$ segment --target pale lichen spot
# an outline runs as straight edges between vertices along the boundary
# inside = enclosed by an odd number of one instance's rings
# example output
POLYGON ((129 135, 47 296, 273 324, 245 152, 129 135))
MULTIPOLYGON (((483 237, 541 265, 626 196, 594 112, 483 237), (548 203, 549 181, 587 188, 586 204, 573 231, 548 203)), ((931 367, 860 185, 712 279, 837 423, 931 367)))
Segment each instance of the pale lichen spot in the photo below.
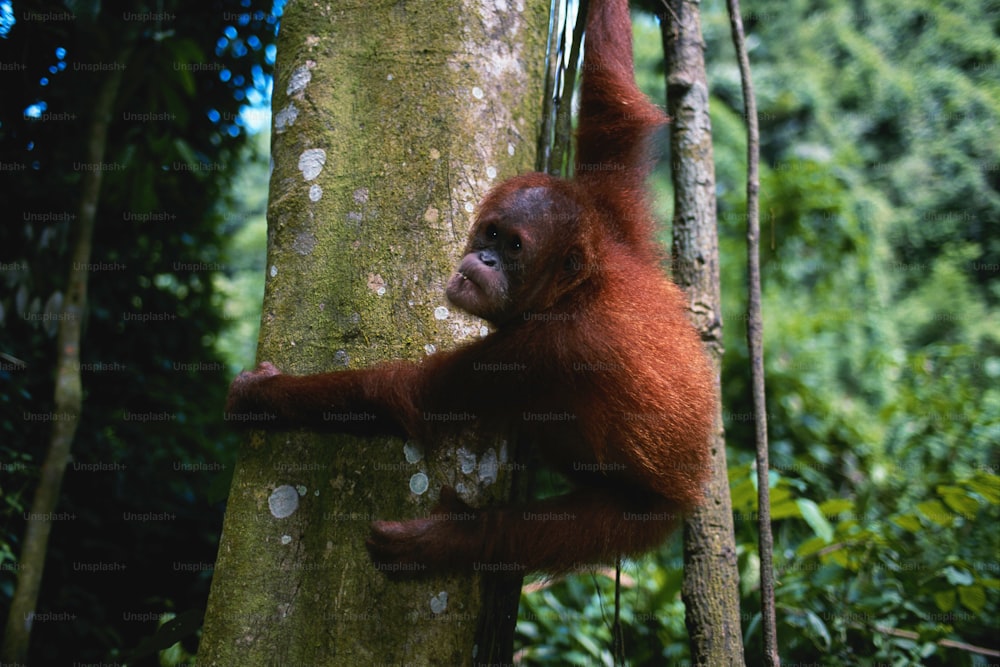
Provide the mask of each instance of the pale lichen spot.
POLYGON ((298 485, 295 487, 300 496, 305 496, 307 493, 307 487, 303 485, 298 485))
POLYGON ((325 150, 320 148, 314 148, 310 149, 306 149, 300 156, 298 163, 298 169, 302 172, 304 180, 309 181, 314 180, 321 172, 325 164, 326 158, 325 150))
POLYGON ((387 81, 391 81, 394 80, 394 75, 390 73, 390 74, 387 75, 386 79, 387 81))
POLYGON ((303 232, 296 235, 292 243, 292 249, 300 255, 307 256, 312 253, 317 243, 317 239, 315 235, 310 232, 303 232))
POLYGON ((443 306, 439 306, 434 309, 434 316, 436 320, 446 320, 449 316, 449 311, 447 307, 443 306))
POLYGON ((448 600, 448 593, 442 590, 438 595, 432 597, 430 601, 430 608, 433 614, 438 615, 443 613, 447 610, 448 600))
POLYGON ((283 485, 276 488, 271 494, 268 499, 269 510, 275 518, 286 518, 295 512, 299 505, 299 495, 296 489, 289 485, 283 485))
POLYGON ((424 347, 425 354, 430 355, 435 354, 437 350, 435 345, 428 343, 424 347))
POLYGON ((414 440, 409 440, 404 445, 404 457, 408 463, 415 464, 424 458, 423 449, 420 443, 414 440))
POLYGON ((461 446, 456 452, 461 472, 464 474, 471 474, 476 468, 476 457, 475 453, 468 450, 461 446))
POLYGON ((472 94, 474 98, 479 99, 483 99, 484 93, 482 89, 475 85, 472 89, 472 94))
POLYGON ((431 148, 429 152, 429 158, 436 161, 436 160, 440 159, 441 155, 440 151, 435 148, 431 148))
POLYGON ((430 223, 436 223, 440 216, 440 211, 433 206, 429 206, 426 210, 423 217, 424 221, 430 223))
POLYGON ((362 187, 355 190, 352 196, 355 203, 362 204, 369 202, 369 192, 368 188, 362 187))
POLYGON ((487 177, 492 180, 496 178, 497 174, 497 170, 494 166, 489 166, 486 170, 487 177))
POLYGON ((422 472, 419 472, 412 475, 409 481, 409 490, 416 495, 422 495, 429 489, 429 479, 426 474, 422 472))
POLYGON ((310 201, 315 202, 319 201, 321 199, 323 191, 321 187, 317 184, 313 184, 309 190, 309 197, 310 201))
POLYGON ((507 149, 508 155, 513 156, 515 153, 515 148, 513 144, 512 143, 508 143, 508 145, 507 149))
POLYGON ((274 119, 275 131, 279 133, 283 132, 293 125, 297 118, 298 110, 294 103, 290 104, 276 113, 274 119))
POLYGON ((301 65, 293 70, 286 88, 286 94, 290 97, 300 97, 311 80, 311 69, 315 67, 315 61, 307 61, 305 65, 301 65))
POLYGON ((464 205, 464 210, 468 213, 473 213, 475 209, 475 207, 474 203, 470 201, 471 202, 466 202, 464 205))
POLYGON ((490 485, 496 482, 499 467, 497 453, 493 448, 489 448, 483 455, 479 465, 479 481, 485 485, 490 485))
POLYGON ((504 0, 496 0, 495 4, 497 11, 502 12, 507 12, 509 8, 507 2, 504 0))
POLYGON ((291 543, 292 541, 292 537, 288 535, 283 535, 281 538, 281 544, 283 545, 287 545, 291 543))
POLYGON ((481 326, 480 327, 479 332, 481 337, 486 337, 489 333, 489 329, 487 326, 483 325, 481 326))
POLYGON ((276 265, 272 265, 270 268, 269 273, 272 278, 277 276, 278 272, 276 265))

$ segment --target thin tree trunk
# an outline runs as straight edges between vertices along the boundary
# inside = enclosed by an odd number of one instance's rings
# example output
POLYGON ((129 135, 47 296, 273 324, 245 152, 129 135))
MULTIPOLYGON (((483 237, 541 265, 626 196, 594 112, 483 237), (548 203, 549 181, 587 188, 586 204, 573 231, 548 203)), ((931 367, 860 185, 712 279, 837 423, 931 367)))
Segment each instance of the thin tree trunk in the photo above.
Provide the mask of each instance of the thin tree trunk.
MULTIPOLYGON (((457 263, 475 207, 487 190, 509 176, 534 168, 542 105, 549 4, 536 0, 498 10, 495 3, 449 1, 437 3, 300 3, 287 6, 279 36, 274 99, 273 170, 270 187, 267 278, 258 356, 293 374, 362 367, 390 358, 415 359, 481 334, 481 323, 459 314, 444 298, 443 285, 457 263)), ((516 446, 514 438, 484 442, 477 432, 449 442, 422 442, 330 436, 297 432, 252 435, 241 450, 232 485, 199 654, 199 665, 272 665, 463 664, 499 662, 510 649, 518 586, 500 578, 454 576, 407 582, 391 581, 372 567, 363 545, 372 519, 404 519, 428 515, 443 483, 458 488, 477 505, 497 501, 507 494, 516 446), (481 621, 482 606, 490 605, 490 622, 481 621)))
POLYGON ((747 177, 747 278, 748 282, 747 335, 754 409, 755 441, 758 487, 758 517, 763 647, 763 663, 771 667, 777 667, 781 664, 778 652, 774 593, 773 536, 771 529, 769 487, 769 461, 764 366, 763 356, 759 246, 759 174, 759 133, 756 103, 738 0, 728 0, 732 36, 740 69, 748 134, 747 151, 748 168, 747 177))
MULTIPOLYGON (((718 371, 721 365, 722 334, 715 184, 708 97, 698 3, 687 0, 671 0, 665 7, 662 30, 667 66, 668 113, 672 118, 671 149, 675 198, 673 229, 674 278, 689 296, 692 315, 718 371)), ((717 417, 718 428, 712 446, 712 476, 706 491, 707 502, 685 522, 685 566, 683 591, 693 664, 714 667, 744 664, 739 608, 739 583, 731 504, 728 484, 725 444, 720 411, 717 417)))
POLYGON ((108 130, 123 71, 120 67, 109 73, 98 91, 87 133, 85 161, 89 168, 82 173, 79 209, 71 243, 71 260, 57 337, 53 427, 48 450, 27 520, 27 526, 20 556, 17 582, 6 625, 2 654, 3 662, 24 664, 27 658, 31 630, 43 574, 49 538, 65 469, 70 459, 70 451, 82 410, 83 393, 80 372, 80 347, 83 323, 87 307, 87 286, 94 228, 99 201, 108 130))

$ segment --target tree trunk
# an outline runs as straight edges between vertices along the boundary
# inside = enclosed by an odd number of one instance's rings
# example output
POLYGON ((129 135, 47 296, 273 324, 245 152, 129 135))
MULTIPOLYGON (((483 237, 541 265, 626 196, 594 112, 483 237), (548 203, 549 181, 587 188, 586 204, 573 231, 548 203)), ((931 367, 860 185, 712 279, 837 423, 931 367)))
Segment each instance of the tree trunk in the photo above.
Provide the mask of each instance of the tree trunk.
MULTIPOLYGON (((443 286, 457 262, 475 206, 488 189, 505 178, 534 167, 544 78, 549 4, 533 0, 521 10, 483 2, 292 4, 282 18, 274 89, 273 170, 270 188, 267 277, 258 357, 296 374, 365 366, 389 358, 417 358, 482 334, 482 324, 456 312, 444 298, 443 286)), ((252 434, 241 450, 232 486, 199 655, 200 665, 464 664, 496 660, 513 628, 509 584, 462 576, 399 583, 372 568, 363 545, 372 519, 405 519, 429 514, 442 484, 463 487, 482 504, 503 498, 509 485, 514 442, 481 442, 474 432, 453 442, 434 443, 295 433, 252 434), (476 640, 482 600, 506 599, 506 630, 476 640)))
MULTIPOLYGON (((714 170, 708 97, 698 3, 685 0, 670 0, 662 24, 667 67, 668 114, 673 118, 671 144, 675 198, 673 229, 674 278, 689 296, 692 315, 718 370, 721 366, 722 332, 714 170)), ((712 447, 713 473, 706 492, 707 501, 685 524, 685 568, 683 590, 693 665, 744 665, 739 606, 739 582, 721 410, 716 418, 719 425, 712 447)))
POLYGON ((87 306, 87 287, 93 235, 99 201, 108 131, 123 72, 120 67, 109 72, 93 101, 93 114, 88 127, 85 162, 89 167, 81 176, 79 210, 70 245, 72 254, 57 336, 53 426, 48 452, 40 471, 39 480, 27 520, 27 526, 20 556, 17 584, 12 600, 3 642, 2 662, 24 664, 27 658, 31 631, 46 558, 48 543, 65 469, 69 462, 71 448, 82 411, 83 393, 80 371, 80 345, 87 306))
POLYGON ((777 638, 775 602, 775 575, 773 567, 773 536, 771 522, 769 487, 770 472, 765 383, 759 242, 759 133, 756 103, 746 42, 738 0, 727 0, 732 38, 740 69, 744 101, 744 115, 747 125, 747 276, 748 290, 747 313, 747 338, 754 409, 756 468, 758 484, 758 519, 761 595, 761 628, 763 639, 763 660, 766 667, 780 667, 777 638))

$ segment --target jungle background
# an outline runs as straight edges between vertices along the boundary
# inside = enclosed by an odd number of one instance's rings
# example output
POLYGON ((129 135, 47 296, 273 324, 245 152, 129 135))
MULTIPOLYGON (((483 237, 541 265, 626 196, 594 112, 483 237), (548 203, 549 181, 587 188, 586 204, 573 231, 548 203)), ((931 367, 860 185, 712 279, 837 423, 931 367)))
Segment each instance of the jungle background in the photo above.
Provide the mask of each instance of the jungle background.
MULTIPOLYGON (((830 665, 995 665, 1000 614, 1000 2, 818 2, 774 0, 743 3, 762 133, 762 255, 779 643, 784 661, 830 665)), ((281 5, 228 0, 187 15, 178 3, 162 2, 146 17, 131 6, 0 2, 0 363, 0 607, 5 616, 15 583, 25 520, 51 428, 55 321, 67 270, 86 109, 94 90, 94 63, 128 59, 109 145, 96 234, 81 368, 86 397, 50 545, 31 649, 35 664, 111 661, 170 665, 190 661, 207 595, 238 438, 220 418, 230 377, 253 362, 264 271, 268 96, 281 5), (172 618, 185 638, 162 652, 156 629, 172 618)), ((744 135, 740 86, 723 2, 702 3, 717 171, 726 348, 723 387, 748 665, 759 661, 754 471, 744 320, 744 135)), ((610 664, 611 579, 597 574, 528 583, 518 628, 522 664, 610 664)), ((633 665, 685 664, 687 644, 680 598, 680 544, 674 539, 661 553, 627 564, 623 600, 627 655, 633 665)), ((654 100, 664 101, 662 51, 655 15, 635 13, 637 77, 654 100)), ((652 181, 664 222, 670 220, 669 155, 652 181)))

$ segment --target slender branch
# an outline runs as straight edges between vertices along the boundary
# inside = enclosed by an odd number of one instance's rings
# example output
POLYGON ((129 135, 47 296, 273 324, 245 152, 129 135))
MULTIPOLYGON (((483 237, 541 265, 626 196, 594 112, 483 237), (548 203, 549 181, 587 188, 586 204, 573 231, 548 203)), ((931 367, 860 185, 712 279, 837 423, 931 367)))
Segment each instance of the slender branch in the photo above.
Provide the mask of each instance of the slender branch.
POLYGON ((748 289, 747 330, 755 421, 756 458, 757 463, 760 570, 762 607, 763 657, 765 664, 774 667, 780 665, 777 644, 773 563, 773 538, 770 522, 768 440, 763 357, 759 247, 759 131, 755 97, 740 10, 739 0, 728 0, 732 37, 740 69, 747 129, 747 251, 748 289))
POLYGON ((624 629, 621 622, 620 613, 621 608, 622 570, 622 561, 619 559, 616 566, 615 576, 614 609, 614 619, 612 629, 612 643, 614 660, 616 665, 624 665, 628 664, 625 656, 625 648, 624 629))
MULTIPOLYGON (((81 178, 78 221, 72 236, 70 266, 56 344, 56 376, 53 402, 56 413, 65 417, 54 421, 47 454, 42 465, 29 516, 20 556, 17 583, 11 602, 0 658, 6 663, 23 663, 27 660, 31 631, 43 575, 53 515, 59 501, 61 485, 82 410, 83 391, 80 373, 80 347, 83 334, 83 322, 87 309, 87 286, 93 235, 104 169, 94 168, 84 172, 81 178)), ((97 168, 104 161, 109 126, 122 77, 122 68, 117 68, 106 77, 93 101, 93 113, 88 127, 85 149, 86 161, 97 168)), ((132 49, 125 49, 117 62, 127 62, 132 49)))
MULTIPOLYGON (((984 647, 949 639, 941 639, 934 642, 939 646, 947 648, 953 648, 962 651, 995 658, 1000 656, 1000 650, 984 647)), ((875 631, 890 636, 902 638, 917 641, 921 639, 920 634, 916 632, 876 624, 874 627, 875 631)), ((852 625, 852 627, 863 630, 871 629, 861 625, 852 625)))

